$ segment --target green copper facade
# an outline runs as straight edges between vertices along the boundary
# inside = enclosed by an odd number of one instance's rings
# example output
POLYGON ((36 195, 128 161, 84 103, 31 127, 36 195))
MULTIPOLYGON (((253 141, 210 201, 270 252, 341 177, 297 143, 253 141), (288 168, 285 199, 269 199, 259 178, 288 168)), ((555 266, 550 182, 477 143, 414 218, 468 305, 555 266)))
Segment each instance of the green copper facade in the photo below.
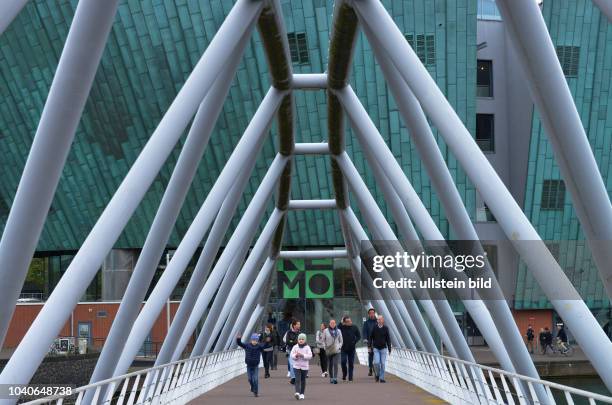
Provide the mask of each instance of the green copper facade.
MULTIPOLYGON (((612 26, 591 1, 544 1, 543 13, 553 41, 561 60, 567 80, 609 194, 612 194, 612 108, 612 26)), ((535 110, 532 128, 525 199, 525 211, 543 239, 551 241, 552 248, 565 272, 591 308, 605 308, 610 306, 594 263, 592 259, 568 192, 562 197, 551 180, 561 180, 559 169, 554 160, 552 147, 535 110), (555 195, 559 198, 558 203, 554 201, 555 195)), ((517 308, 548 308, 551 304, 543 296, 532 276, 521 265, 518 275, 515 303, 517 308)))
MULTIPOLYGON (((232 6, 230 0, 196 1, 121 1, 117 16, 38 247, 39 251, 75 250, 80 245, 232 6)), ((4 226, 77 2, 32 0, 0 39, 0 173, 0 230, 4 226)), ((383 2, 427 65, 429 70, 471 131, 475 125, 476 0, 407 0, 383 2)), ((261 40, 255 34, 250 43, 170 242, 177 245, 270 84, 261 40)), ((358 94, 444 233, 448 233, 448 226, 400 117, 365 39, 360 35, 355 54, 352 83, 358 94)), ((319 0, 281 1, 288 32, 296 46, 295 72, 322 72, 326 67, 333 2, 319 0)), ((339 222, 332 212, 306 211, 289 213, 286 245, 338 245, 342 243, 339 222)), ((179 152, 177 147, 115 247, 141 248, 179 152)), ((303 156, 296 159, 292 193, 294 199, 331 198, 333 193, 327 158, 303 156)), ((317 142, 326 140, 326 98, 323 91, 296 93, 296 142, 317 142)), ((265 145, 240 207, 241 213, 253 194, 275 153, 275 135, 265 145)), ((474 191, 452 157, 447 159, 471 214, 474 210, 474 191)), ((361 173, 365 174, 364 160, 358 147, 348 135, 347 148, 361 173)), ((383 195, 375 189, 373 179, 368 172, 365 179, 381 204, 383 195)))

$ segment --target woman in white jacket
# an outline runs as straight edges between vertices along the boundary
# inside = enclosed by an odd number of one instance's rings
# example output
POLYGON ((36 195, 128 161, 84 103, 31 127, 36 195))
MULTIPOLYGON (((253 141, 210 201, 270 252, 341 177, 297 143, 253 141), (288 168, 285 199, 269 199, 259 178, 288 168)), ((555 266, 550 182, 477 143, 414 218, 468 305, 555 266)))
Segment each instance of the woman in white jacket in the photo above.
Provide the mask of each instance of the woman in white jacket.
POLYGON ((337 384, 338 360, 343 342, 341 331, 336 326, 336 321, 332 318, 329 322, 329 327, 324 330, 322 340, 326 355, 327 355, 329 376, 330 378, 330 383, 337 384))
POLYGON ((327 329, 327 324, 323 322, 320 326, 320 330, 316 332, 316 345, 318 352, 322 374, 322 377, 328 377, 327 364, 327 359, 323 337, 324 330, 327 329))

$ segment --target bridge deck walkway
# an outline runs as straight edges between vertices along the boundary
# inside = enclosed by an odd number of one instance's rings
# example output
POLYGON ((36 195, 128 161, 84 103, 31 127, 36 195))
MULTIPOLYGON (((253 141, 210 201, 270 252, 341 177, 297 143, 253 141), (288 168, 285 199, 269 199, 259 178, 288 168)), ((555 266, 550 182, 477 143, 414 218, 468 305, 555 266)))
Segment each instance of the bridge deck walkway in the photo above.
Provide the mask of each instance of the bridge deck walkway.
MULTIPOLYGON (((440 404, 444 402, 417 387, 389 374, 386 376, 387 384, 376 383, 373 377, 367 377, 367 368, 359 365, 355 365, 355 381, 350 383, 339 380, 337 385, 330 384, 328 378, 321 378, 319 366, 311 365, 311 374, 307 381, 305 396, 305 400, 311 403, 341 405, 399 405, 440 404)), ((263 379, 263 369, 260 369, 259 386, 259 398, 254 398, 250 391, 246 373, 212 390, 193 401, 189 404, 224 405, 245 404, 250 401, 265 403, 266 405, 285 404, 289 401, 297 402, 293 396, 293 388, 286 377, 286 366, 279 365, 278 370, 271 371, 271 378, 263 379)))

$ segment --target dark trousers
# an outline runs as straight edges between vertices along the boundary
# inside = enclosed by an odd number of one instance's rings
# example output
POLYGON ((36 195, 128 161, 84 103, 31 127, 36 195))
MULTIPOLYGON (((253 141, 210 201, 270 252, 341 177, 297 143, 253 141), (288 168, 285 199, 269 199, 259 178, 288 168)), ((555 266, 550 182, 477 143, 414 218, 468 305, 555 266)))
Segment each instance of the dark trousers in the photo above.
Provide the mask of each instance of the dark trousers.
POLYGON ((306 379, 308 372, 308 370, 296 369, 294 369, 295 377, 295 392, 300 394, 304 394, 306 383, 306 379))
POLYGON ((270 366, 272 365, 272 358, 273 352, 271 351, 265 351, 263 352, 262 353, 262 358, 266 376, 267 375, 269 375, 270 366))
POLYGON ((327 356, 325 350, 322 348, 320 348, 319 355, 321 370, 322 374, 323 373, 327 372, 328 368, 327 360, 327 356))
POLYGON ((258 366, 247 366, 247 375, 251 390, 251 392, 256 393, 258 393, 258 366))
POLYGON ((374 371, 373 370, 373 360, 374 354, 372 350, 370 348, 370 350, 368 353, 368 367, 370 372, 374 371))
POLYGON ((330 355, 329 354, 327 355, 328 365, 329 376, 330 380, 335 380, 337 379, 338 367, 338 361, 339 353, 335 353, 330 355))
POLYGON ((347 373, 348 370, 348 377, 349 381, 353 381, 353 375, 355 356, 355 350, 350 351, 341 351, 341 358, 342 380, 346 379, 347 373))

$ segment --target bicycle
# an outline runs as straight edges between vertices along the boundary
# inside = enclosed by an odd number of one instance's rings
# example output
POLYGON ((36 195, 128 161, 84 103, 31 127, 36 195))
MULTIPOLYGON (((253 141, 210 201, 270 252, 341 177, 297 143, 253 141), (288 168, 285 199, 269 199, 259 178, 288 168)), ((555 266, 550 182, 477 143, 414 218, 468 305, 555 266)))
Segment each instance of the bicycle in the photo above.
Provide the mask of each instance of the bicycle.
POLYGON ((568 342, 563 342, 559 339, 556 339, 556 341, 553 347, 553 353, 555 354, 559 354, 563 356, 570 357, 574 354, 574 349, 572 345, 568 342))

